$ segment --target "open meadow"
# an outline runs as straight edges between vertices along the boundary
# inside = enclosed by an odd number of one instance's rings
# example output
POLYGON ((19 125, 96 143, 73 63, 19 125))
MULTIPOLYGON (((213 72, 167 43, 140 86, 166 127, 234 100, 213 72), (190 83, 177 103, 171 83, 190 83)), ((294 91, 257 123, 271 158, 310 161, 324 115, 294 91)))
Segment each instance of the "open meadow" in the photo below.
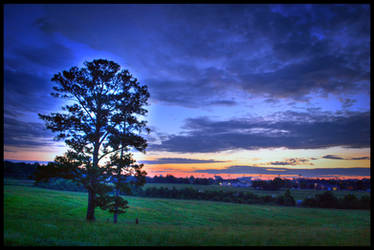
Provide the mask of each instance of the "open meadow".
POLYGON ((50 190, 22 185, 15 185, 9 182, 4 184, 4 242, 6 246, 78 246, 82 245, 103 246, 146 246, 211 245, 280 246, 284 245, 291 246, 303 245, 322 246, 370 246, 370 210, 344 210, 237 204, 220 202, 126 197, 130 207, 127 213, 120 215, 118 224, 113 224, 111 214, 96 208, 96 222, 88 224, 85 220, 87 204, 87 193, 50 190), (135 224, 135 219, 138 215, 139 224, 135 224))

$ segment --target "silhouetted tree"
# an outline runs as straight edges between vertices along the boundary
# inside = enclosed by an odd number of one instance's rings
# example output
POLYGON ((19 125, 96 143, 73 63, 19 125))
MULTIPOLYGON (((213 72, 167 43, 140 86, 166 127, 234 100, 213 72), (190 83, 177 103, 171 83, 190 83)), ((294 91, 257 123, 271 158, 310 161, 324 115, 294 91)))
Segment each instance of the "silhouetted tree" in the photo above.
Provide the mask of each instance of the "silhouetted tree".
POLYGON ((292 195, 291 194, 289 189, 287 189, 285 193, 284 194, 284 195, 278 197, 277 199, 277 203, 281 205, 290 206, 295 206, 296 203, 292 195))
POLYGON ((108 209, 113 215, 113 219, 114 223, 117 223, 118 214, 125 213, 127 208, 128 208, 127 203, 119 194, 121 192, 126 194, 131 193, 131 186, 141 186, 145 184, 145 178, 146 172, 142 170, 143 164, 134 164, 135 160, 132 158, 132 154, 128 153, 125 154, 122 148, 120 156, 116 153, 111 156, 105 167, 106 169, 106 173, 109 177, 114 188, 112 197, 108 194, 102 198, 103 200, 101 208, 104 209, 108 209))
MULTIPOLYGON (((107 194, 108 190, 107 179, 109 172, 99 164, 102 159, 121 150, 128 151, 133 148, 144 153, 147 145, 146 141, 140 134, 143 130, 150 131, 146 126, 146 121, 141 119, 148 111, 144 108, 149 97, 147 86, 143 86, 126 70, 121 70, 119 65, 112 61, 98 59, 91 62, 85 62, 83 68, 73 67, 68 71, 64 71, 54 75, 52 80, 58 84, 52 88, 56 91, 51 95, 65 99, 72 102, 62 108, 64 112, 47 115, 38 114, 40 118, 44 120, 48 129, 58 133, 56 139, 64 139, 69 149, 65 155, 57 157, 53 167, 72 170, 70 178, 83 184, 88 191, 88 205, 86 218, 89 222, 95 220, 94 211, 95 207, 100 206, 104 207, 104 201, 108 200, 107 194)), ((138 172, 143 176, 146 172, 138 172)))

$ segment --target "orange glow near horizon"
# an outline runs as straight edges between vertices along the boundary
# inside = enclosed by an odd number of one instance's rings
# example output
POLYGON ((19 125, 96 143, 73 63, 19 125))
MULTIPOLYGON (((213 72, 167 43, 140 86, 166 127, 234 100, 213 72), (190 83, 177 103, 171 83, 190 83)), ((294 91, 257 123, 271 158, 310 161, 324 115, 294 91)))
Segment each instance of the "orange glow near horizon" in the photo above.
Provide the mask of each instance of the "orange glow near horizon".
POLYGON ((38 148, 37 152, 35 149, 29 148, 20 148, 9 146, 7 146, 4 151, 4 159, 7 159, 23 161, 53 161, 57 155, 61 155, 65 152, 65 148, 61 147, 47 147, 39 148, 38 148))
MULTIPOLYGON (((137 152, 133 153, 134 157, 137 161, 156 161, 160 158, 172 158, 202 160, 212 160, 211 163, 188 163, 145 164, 144 170, 148 173, 148 176, 163 175, 172 175, 176 177, 187 177, 192 176, 206 178, 212 178, 217 175, 226 178, 235 178, 245 176, 250 176, 256 179, 273 179, 278 176, 285 178, 300 177, 298 176, 290 176, 283 172, 281 168, 298 169, 346 168, 352 168, 356 167, 365 168, 370 168, 370 159, 356 160, 350 160, 354 158, 370 156, 370 148, 360 149, 348 149, 340 147, 334 147, 326 149, 300 150, 293 150, 281 148, 273 149, 245 150, 227 151, 212 153, 179 154, 168 152, 148 152, 145 154, 137 152), (200 170, 225 169, 231 166, 249 166, 260 167, 274 171, 279 170, 279 174, 217 174, 194 172, 200 170), (303 159, 307 159, 306 164, 298 163, 300 165, 272 165, 272 163, 285 161, 292 158, 303 159), (344 158, 344 160, 330 159, 322 158, 326 155, 332 155, 344 158)), ((4 154, 4 159, 8 159, 24 161, 53 161, 56 155, 62 155, 65 151, 65 147, 44 147, 43 150, 25 149, 6 147, 4 154)), ((370 178, 370 176, 321 176, 316 178, 333 179, 337 177, 341 179, 355 179, 370 178)))
POLYGON ((160 175, 164 176, 171 175, 178 178, 187 178, 192 176, 195 178, 214 178, 214 176, 219 176, 225 179, 234 179, 242 177, 252 177, 252 180, 272 180, 277 177, 284 179, 302 178, 309 179, 337 179, 341 180, 352 179, 371 179, 371 176, 344 176, 340 175, 332 176, 307 177, 296 175, 289 175, 281 176, 283 175, 260 174, 216 174, 202 173, 198 173, 190 172, 192 173, 178 172, 147 172, 148 177, 160 176, 160 175))

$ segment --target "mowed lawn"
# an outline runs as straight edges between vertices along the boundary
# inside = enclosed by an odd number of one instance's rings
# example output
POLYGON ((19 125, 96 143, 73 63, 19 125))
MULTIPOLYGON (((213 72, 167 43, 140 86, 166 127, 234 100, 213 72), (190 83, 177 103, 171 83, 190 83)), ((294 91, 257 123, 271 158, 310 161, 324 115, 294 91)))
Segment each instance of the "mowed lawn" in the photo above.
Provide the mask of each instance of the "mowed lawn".
POLYGON ((318 209, 274 206, 238 204, 218 202, 127 197, 130 208, 126 214, 120 215, 118 224, 112 224, 112 215, 96 208, 96 222, 90 223, 85 221, 87 202, 87 193, 50 190, 27 186, 4 185, 4 245, 9 246, 53 246, 58 245, 65 246, 82 245, 105 246, 160 246, 213 245, 278 246, 285 245, 342 246, 346 245, 363 246, 370 246, 370 210, 352 210, 318 209), (136 215, 139 219, 139 224, 135 224, 136 215))

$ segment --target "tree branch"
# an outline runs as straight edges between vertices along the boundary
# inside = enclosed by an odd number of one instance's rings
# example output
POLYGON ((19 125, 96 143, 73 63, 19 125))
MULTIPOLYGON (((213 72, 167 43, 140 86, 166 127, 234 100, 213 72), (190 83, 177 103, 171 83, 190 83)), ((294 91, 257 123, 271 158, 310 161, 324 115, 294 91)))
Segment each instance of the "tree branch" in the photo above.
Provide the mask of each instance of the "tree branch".
POLYGON ((81 100, 79 98, 74 92, 75 91, 71 91, 74 96, 78 101, 79 103, 89 116, 90 117, 92 122, 94 123, 94 119, 93 118, 86 108, 83 104, 81 100))
POLYGON ((105 135, 103 137, 99 142, 99 145, 103 144, 102 143, 109 134, 109 131, 107 131, 105 135))
POLYGON ((112 151, 104 154, 98 158, 98 162, 104 157, 107 155, 108 155, 122 149, 125 149, 126 147, 127 146, 123 147, 122 147, 112 151))

